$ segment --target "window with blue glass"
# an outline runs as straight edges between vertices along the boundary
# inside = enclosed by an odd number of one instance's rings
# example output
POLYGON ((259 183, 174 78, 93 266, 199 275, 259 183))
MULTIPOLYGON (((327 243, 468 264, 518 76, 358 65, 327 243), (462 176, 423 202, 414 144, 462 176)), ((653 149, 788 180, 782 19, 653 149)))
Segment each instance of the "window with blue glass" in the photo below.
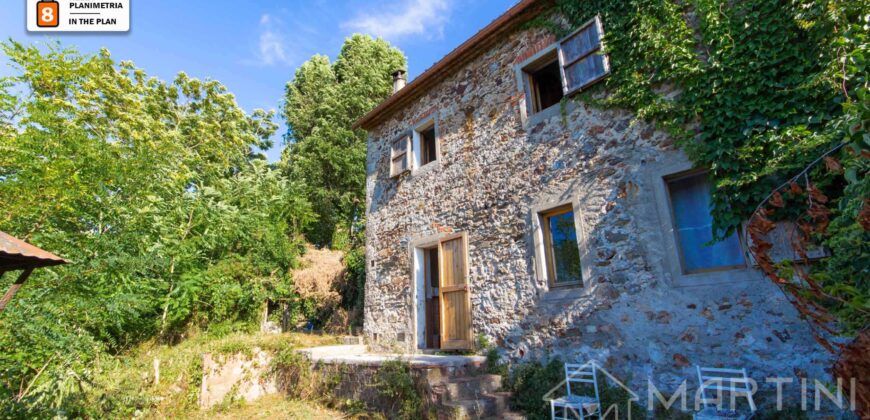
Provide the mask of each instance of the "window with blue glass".
POLYGON ((739 239, 736 233, 721 241, 711 243, 713 239, 711 208, 711 186, 706 173, 695 173, 666 179, 670 197, 673 221, 677 239, 683 273, 688 274, 745 267, 745 263, 739 239))
POLYGON ((541 214, 547 274, 551 286, 565 286, 582 284, 582 276, 580 256, 574 219, 574 213, 570 205, 546 212, 541 214))

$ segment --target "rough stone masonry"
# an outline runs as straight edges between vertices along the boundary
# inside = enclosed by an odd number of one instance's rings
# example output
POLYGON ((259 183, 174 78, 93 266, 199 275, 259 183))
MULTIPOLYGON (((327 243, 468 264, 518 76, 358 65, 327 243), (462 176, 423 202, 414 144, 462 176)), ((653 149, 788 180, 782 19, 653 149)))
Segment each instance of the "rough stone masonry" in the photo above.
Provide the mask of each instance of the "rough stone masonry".
POLYGON ((679 271, 663 176, 693 168, 669 137, 626 111, 597 109, 578 99, 535 115, 527 115, 527 97, 517 75, 518 65, 555 41, 542 29, 521 29, 504 37, 370 130, 367 167, 367 272, 364 331, 373 348, 418 352, 412 241, 454 231, 468 234, 468 260, 473 332, 495 343, 513 361, 557 356, 567 361, 584 362, 593 358, 643 391, 648 377, 663 390, 673 390, 685 379, 696 383, 694 365, 746 367, 754 379, 770 376, 826 378, 823 368, 830 365, 829 356, 816 344, 804 322, 777 289, 752 268, 684 277, 679 271), (538 275, 534 238, 536 210, 570 201, 582 227, 578 232, 585 285, 571 289, 552 289, 538 275), (390 178, 390 142, 431 115, 436 120, 441 159, 424 169, 390 178))

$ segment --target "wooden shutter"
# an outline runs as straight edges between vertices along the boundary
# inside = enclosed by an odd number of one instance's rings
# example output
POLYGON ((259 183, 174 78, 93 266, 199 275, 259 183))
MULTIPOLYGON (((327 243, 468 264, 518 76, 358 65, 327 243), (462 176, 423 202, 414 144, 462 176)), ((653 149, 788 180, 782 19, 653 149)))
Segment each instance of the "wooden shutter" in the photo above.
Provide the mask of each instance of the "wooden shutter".
POLYGON ((610 65, 608 57, 602 53, 603 28, 600 17, 596 16, 576 31, 559 42, 559 57, 564 93, 566 95, 586 87, 607 76, 610 72, 610 65))
POLYGON ((447 350, 471 350, 473 346, 472 333, 471 308, 468 278, 467 253, 467 243, 465 235, 456 235, 441 240, 439 244, 440 259, 440 285, 439 289, 441 312, 441 348, 447 350))
POLYGON ((393 142, 391 146, 391 167, 390 174, 392 178, 400 175, 410 169, 410 150, 411 148, 410 143, 411 139, 410 135, 404 135, 393 142))

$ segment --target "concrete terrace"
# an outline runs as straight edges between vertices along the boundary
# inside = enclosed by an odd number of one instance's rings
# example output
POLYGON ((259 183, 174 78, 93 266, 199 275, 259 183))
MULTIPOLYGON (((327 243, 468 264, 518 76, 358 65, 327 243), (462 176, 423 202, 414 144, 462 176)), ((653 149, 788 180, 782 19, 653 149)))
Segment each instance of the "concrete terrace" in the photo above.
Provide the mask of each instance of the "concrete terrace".
POLYGON ((369 353, 366 345, 338 345, 303 349, 298 351, 314 363, 335 364, 344 364, 358 366, 379 366, 386 362, 399 360, 409 363, 412 368, 452 368, 481 367, 485 362, 486 358, 482 356, 408 354, 375 354, 369 353))

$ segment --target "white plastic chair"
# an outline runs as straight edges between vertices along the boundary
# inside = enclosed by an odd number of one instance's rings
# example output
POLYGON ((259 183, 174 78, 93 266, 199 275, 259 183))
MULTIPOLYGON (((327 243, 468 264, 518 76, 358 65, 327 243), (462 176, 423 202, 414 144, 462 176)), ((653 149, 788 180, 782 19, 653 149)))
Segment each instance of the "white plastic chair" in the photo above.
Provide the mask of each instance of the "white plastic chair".
POLYGON ((752 396, 751 382, 745 369, 703 368, 696 365, 700 387, 699 393, 704 409, 694 415, 694 420, 746 420, 752 418, 756 411, 756 406, 752 396), (722 407, 724 400, 723 395, 729 392, 732 396, 729 401, 739 396, 745 396, 751 410, 750 415, 742 414, 733 409, 726 409, 722 407), (715 391, 715 397, 709 397, 707 391, 715 391))
POLYGON ((559 398, 550 400, 551 410, 551 418, 554 420, 569 420, 590 418, 595 415, 601 420, 601 407, 597 379, 597 367, 593 361, 584 365, 574 364, 565 364, 565 372, 566 376, 565 381, 567 389, 567 395, 559 398), (594 391, 594 397, 590 396, 576 395, 572 389, 572 384, 592 384, 594 391), (562 416, 557 416, 557 409, 560 409, 562 416))

